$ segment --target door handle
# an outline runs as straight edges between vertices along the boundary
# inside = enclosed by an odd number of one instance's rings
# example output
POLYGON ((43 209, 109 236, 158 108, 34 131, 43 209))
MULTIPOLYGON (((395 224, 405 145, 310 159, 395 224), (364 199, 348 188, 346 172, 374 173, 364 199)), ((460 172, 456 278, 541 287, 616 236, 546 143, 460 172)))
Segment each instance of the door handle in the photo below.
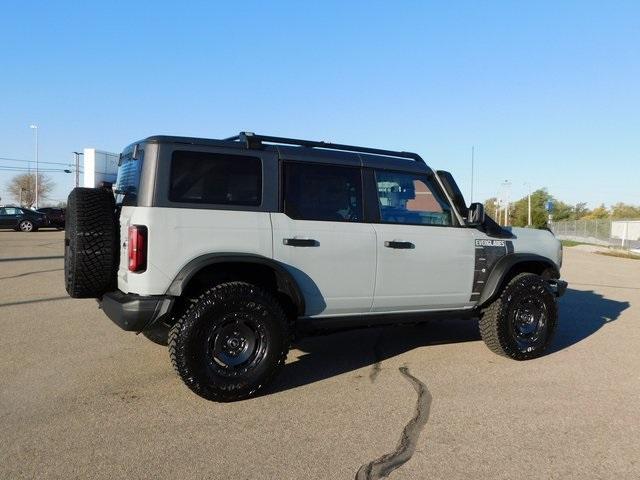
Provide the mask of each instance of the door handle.
POLYGON ((282 240, 284 245, 299 247, 312 247, 319 246, 319 242, 313 239, 290 238, 286 238, 282 240))
POLYGON ((385 241, 384 244, 385 247, 397 249, 413 249, 416 247, 413 243, 405 241, 399 241, 396 240, 392 241, 385 241))

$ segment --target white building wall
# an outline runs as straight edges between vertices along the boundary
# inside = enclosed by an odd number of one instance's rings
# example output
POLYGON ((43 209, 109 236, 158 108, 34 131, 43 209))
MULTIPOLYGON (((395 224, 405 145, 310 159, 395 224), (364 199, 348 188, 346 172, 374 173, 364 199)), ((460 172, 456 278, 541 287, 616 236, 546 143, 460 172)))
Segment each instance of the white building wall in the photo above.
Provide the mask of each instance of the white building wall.
POLYGON ((83 186, 93 188, 99 185, 102 181, 114 183, 116 182, 119 154, 115 153, 98 150, 94 148, 84 148, 84 177, 83 186))
POLYGON ((611 224, 611 238, 621 239, 625 241, 629 241, 631 240, 636 241, 640 240, 640 221, 613 221, 611 224))

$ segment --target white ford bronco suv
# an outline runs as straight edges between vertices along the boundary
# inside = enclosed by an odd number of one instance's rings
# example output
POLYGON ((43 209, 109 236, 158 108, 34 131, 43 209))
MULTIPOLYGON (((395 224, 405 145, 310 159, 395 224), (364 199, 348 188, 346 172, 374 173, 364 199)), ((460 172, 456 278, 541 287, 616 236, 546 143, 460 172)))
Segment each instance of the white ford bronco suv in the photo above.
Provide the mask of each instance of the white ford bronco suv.
POLYGON ((172 364, 186 385, 200 396, 217 401, 235 401, 253 395, 269 383, 285 361, 293 337, 300 332, 400 323, 413 323, 436 318, 478 318, 482 338, 493 352, 521 361, 540 356, 551 341, 557 322, 556 298, 563 294, 568 284, 558 279, 563 256, 560 242, 547 230, 503 228, 484 215, 482 203, 468 206, 450 173, 431 170, 418 154, 244 133, 224 140, 154 136, 128 146, 121 155, 116 185, 93 189, 76 187, 69 195, 65 241, 65 278, 67 291, 74 298, 97 298, 105 314, 123 329, 140 332, 159 343, 168 344, 172 364))

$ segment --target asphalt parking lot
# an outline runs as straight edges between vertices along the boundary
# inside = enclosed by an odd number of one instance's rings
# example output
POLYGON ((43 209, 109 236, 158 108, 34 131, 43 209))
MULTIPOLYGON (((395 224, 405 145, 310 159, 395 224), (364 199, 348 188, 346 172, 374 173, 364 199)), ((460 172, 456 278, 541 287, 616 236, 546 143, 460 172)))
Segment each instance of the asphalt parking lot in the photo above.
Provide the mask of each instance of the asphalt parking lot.
POLYGON ((174 374, 165 348, 117 328, 98 310, 95 300, 70 300, 63 287, 63 232, 17 233, 0 230, 0 479, 34 478, 331 479, 380 478, 388 472, 391 479, 443 479, 640 478, 640 261, 602 256, 566 248, 563 275, 571 284, 560 304, 560 327, 551 352, 541 359, 520 363, 495 356, 482 344, 474 321, 433 322, 422 326, 376 328, 303 339, 290 354, 285 368, 273 387, 258 398, 231 404, 213 404, 192 394, 174 374))

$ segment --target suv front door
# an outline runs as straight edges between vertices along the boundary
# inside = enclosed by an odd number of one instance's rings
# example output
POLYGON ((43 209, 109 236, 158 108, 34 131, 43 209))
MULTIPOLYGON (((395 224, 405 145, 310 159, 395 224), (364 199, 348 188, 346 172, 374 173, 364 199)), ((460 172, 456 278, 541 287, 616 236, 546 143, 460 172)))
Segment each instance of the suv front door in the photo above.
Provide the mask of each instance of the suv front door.
POLYGON ((303 163, 283 162, 282 213, 272 213, 273 241, 274 256, 294 277, 304 294, 307 316, 348 314, 368 312, 372 305, 375 280, 376 256, 376 237, 373 225, 363 222, 362 172, 360 166, 340 166, 307 162, 303 163))
POLYGON ((435 310, 459 308, 471 305, 470 299, 474 269, 474 238, 471 229, 454 225, 454 216, 451 207, 432 177, 422 174, 378 170, 374 172, 379 210, 379 220, 374 226, 377 238, 377 269, 373 308, 374 312, 435 310))

